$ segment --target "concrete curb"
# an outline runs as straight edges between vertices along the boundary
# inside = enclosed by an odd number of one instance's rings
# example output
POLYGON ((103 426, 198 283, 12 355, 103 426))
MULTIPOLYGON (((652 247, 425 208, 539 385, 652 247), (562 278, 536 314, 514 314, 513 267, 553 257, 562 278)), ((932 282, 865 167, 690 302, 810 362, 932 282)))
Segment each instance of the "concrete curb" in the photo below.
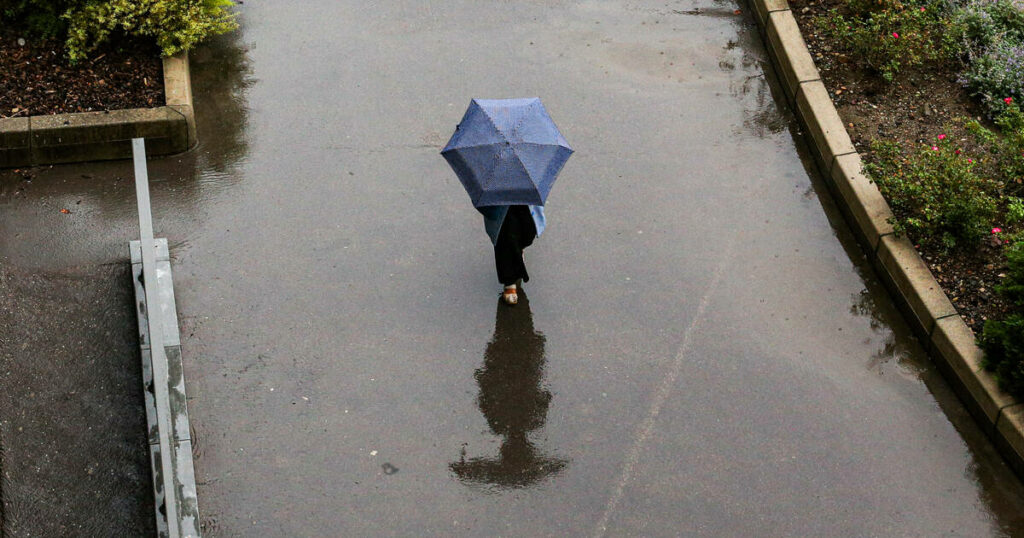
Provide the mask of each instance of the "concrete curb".
POLYGON ((132 154, 131 142, 132 138, 146 138, 149 155, 165 155, 186 151, 197 143, 188 58, 187 51, 163 60, 165 99, 166 105, 160 107, 63 114, 0 119, 0 168, 131 158, 132 154))
POLYGON ((809 145, 833 196, 878 273, 920 340, 955 391, 1013 469, 1024 478, 1024 405, 999 389, 992 374, 981 368, 982 352, 976 344, 975 335, 959 315, 912 244, 905 237, 897 238, 888 220, 893 214, 877 188, 862 174, 862 162, 821 79, 786 0, 750 0, 750 5, 787 98, 807 131, 809 145))

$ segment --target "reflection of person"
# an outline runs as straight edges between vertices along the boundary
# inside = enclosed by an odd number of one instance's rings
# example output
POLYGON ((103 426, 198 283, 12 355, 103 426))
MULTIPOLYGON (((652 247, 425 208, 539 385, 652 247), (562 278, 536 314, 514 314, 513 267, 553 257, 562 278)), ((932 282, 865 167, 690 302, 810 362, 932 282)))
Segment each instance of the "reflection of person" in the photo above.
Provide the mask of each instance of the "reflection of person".
POLYGON ((525 265, 523 250, 532 244, 533 240, 544 232, 545 218, 542 206, 513 205, 511 206, 492 206, 477 208, 484 216, 485 228, 494 245, 496 267, 499 281, 505 286, 502 297, 507 304, 516 304, 518 300, 518 284, 529 281, 529 277, 525 265))
POLYGON ((503 308, 499 301, 494 336, 486 348, 483 366, 474 373, 480 390, 477 402, 492 432, 504 438, 497 458, 466 458, 464 450, 460 461, 451 464, 450 468, 461 480, 511 488, 526 487, 548 476, 558 473, 567 463, 563 460, 545 456, 528 440, 528 433, 543 427, 552 395, 542 386, 545 337, 534 330, 528 299, 522 294, 523 306, 517 309, 503 308))

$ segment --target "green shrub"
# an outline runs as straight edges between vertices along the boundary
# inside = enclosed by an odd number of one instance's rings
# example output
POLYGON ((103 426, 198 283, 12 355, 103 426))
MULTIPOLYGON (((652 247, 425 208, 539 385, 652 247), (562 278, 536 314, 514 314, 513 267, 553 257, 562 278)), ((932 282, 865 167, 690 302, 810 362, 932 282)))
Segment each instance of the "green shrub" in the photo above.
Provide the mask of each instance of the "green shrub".
POLYGON ((958 36, 964 33, 949 30, 956 22, 949 17, 943 4, 938 2, 901 2, 894 0, 850 0, 847 5, 848 11, 846 16, 833 9, 828 17, 819 17, 814 25, 835 43, 840 43, 843 51, 850 54, 852 60, 879 73, 884 79, 891 82, 900 71, 918 67, 926 63, 947 61, 960 55, 958 44, 946 36, 958 36))
POLYGON ((1024 399, 1024 244, 1017 244, 1007 250, 1007 258, 1009 269, 1003 284, 997 286, 996 291, 1010 302, 1014 311, 1004 320, 987 320, 978 343, 985 353, 984 366, 989 370, 994 372, 1001 388, 1012 394, 1019 399, 1024 399))
POLYGON ((954 11, 953 16, 957 23, 955 27, 961 32, 961 40, 967 47, 968 51, 977 51, 986 49, 1001 40, 1008 39, 1018 41, 1024 40, 1024 13, 1014 5, 1012 0, 973 0, 961 8, 954 11))
POLYGON ((847 0, 844 10, 832 10, 828 16, 816 18, 815 25, 830 41, 838 44, 853 62, 876 72, 890 83, 902 71, 931 63, 959 62, 963 65, 961 82, 984 102, 992 104, 1005 97, 1024 99, 1024 11, 1011 0, 970 0, 966 2, 939 0, 847 0))
POLYGON ((89 0, 80 6, 67 12, 64 16, 69 22, 68 53, 73 62, 83 59, 95 48, 109 39, 111 35, 119 32, 127 35, 153 37, 165 56, 170 55, 189 48, 207 37, 228 32, 236 27, 233 15, 227 8, 233 4, 230 0, 89 0))
POLYGON ((998 132, 987 129, 978 122, 972 120, 967 123, 967 129, 983 143, 989 153, 988 157, 992 162, 989 167, 1003 180, 1006 194, 1024 198, 1024 113, 1012 98, 1008 104, 1002 99, 997 106, 1000 110, 994 121, 998 127, 998 132))
POLYGON ((961 76, 960 82, 993 111, 1000 111, 1003 99, 1009 97, 1019 100, 1024 97, 1024 41, 1008 38, 1002 38, 974 57, 961 76))
POLYGON ((45 38, 66 37, 69 58, 74 62, 84 59, 91 52, 115 36, 152 38, 166 56, 189 48, 208 37, 228 32, 237 26, 229 7, 233 4, 232 0, 0 0, 0 21, 6 26, 23 28, 25 33, 45 38))
POLYGON ((865 171, 878 186, 889 202, 897 216, 893 223, 896 232, 908 233, 920 244, 935 244, 947 250, 974 248, 989 231, 997 212, 997 198, 1000 185, 975 174, 975 164, 946 141, 942 139, 933 146, 923 148, 916 154, 906 159, 897 144, 875 141, 872 146, 875 158, 872 163, 865 165, 865 171))
POLYGON ((1000 111, 1001 100, 1007 97, 1024 98, 1024 10, 1014 4, 1014 0, 972 0, 953 12, 954 26, 959 35, 955 39, 961 46, 961 56, 966 65, 961 74, 960 82, 974 95, 990 108, 993 115, 1000 111))
POLYGON ((1007 222, 1010 224, 1019 224, 1024 223, 1024 200, 1016 197, 1009 197, 1007 205, 1007 222))
POLYGON ((23 28, 26 34, 46 38, 51 38, 65 35, 66 30, 66 23, 61 16, 80 2, 71 0, 0 0, 0 21, 6 26, 23 28))
POLYGON ((867 17, 876 12, 884 12, 899 11, 905 9, 906 4, 900 0, 848 0, 846 6, 850 14, 856 17, 862 18, 867 17))

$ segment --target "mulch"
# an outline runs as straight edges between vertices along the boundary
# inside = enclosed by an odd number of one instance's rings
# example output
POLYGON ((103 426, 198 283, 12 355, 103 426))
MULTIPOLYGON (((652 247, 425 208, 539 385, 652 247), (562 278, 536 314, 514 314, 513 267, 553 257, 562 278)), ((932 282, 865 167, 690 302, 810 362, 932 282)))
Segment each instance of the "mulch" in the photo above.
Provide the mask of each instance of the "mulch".
MULTIPOLYGON (((946 134, 949 139, 959 141, 966 154, 972 151, 971 140, 963 126, 964 120, 972 118, 987 123, 982 109, 957 82, 958 74, 954 69, 933 67, 900 74, 894 83, 888 84, 877 75, 859 68, 829 40, 815 31, 814 19, 844 5, 845 0, 791 0, 791 8, 831 97, 857 149, 866 161, 872 161, 871 140, 880 139, 900 143, 906 151, 915 152, 925 143, 933 143, 939 134, 946 134)), ((1002 250, 1006 246, 991 236, 976 252, 944 252, 939 248, 920 245, 918 250, 966 323, 979 335, 986 319, 1004 317, 1010 307, 992 290, 1008 272, 1002 250)))
POLYGON ((19 35, 10 29, 0 29, 0 118, 20 117, 51 114, 162 106, 164 101, 162 63, 155 47, 126 43, 97 51, 90 59, 71 66, 66 55, 63 42, 58 40, 39 40, 19 35))

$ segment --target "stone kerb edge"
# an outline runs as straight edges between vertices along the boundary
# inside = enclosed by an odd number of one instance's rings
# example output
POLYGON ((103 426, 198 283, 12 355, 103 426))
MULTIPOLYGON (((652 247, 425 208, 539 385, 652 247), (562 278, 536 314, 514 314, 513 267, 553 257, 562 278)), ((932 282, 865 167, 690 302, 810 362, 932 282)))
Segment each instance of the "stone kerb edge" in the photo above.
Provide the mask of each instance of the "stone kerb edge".
POLYGON ((857 227, 863 234, 863 240, 872 252, 876 252, 882 237, 893 233, 893 227, 889 219, 893 216, 890 208, 878 189, 863 173, 861 156, 855 152, 835 157, 831 172, 831 180, 842 199, 840 207, 848 209, 851 218, 857 222, 857 227))
POLYGON ((942 357, 944 362, 970 395, 967 399, 975 401, 979 404, 975 412, 983 415, 982 426, 995 428, 1002 410, 1016 404, 1011 396, 999 390, 993 376, 982 368, 983 353, 975 343, 974 334, 964 321, 957 314, 938 320, 930 342, 935 353, 942 357))
POLYGON ((196 130, 193 103, 193 95, 191 86, 190 65, 187 50, 163 59, 163 64, 165 95, 165 106, 182 115, 187 125, 187 133, 186 150, 195 146, 198 141, 196 130))
POLYGON ((956 310, 911 242, 904 236, 887 235, 882 237, 875 253, 877 264, 892 283, 905 302, 917 323, 915 329, 923 342, 927 342, 934 330, 937 320, 958 314, 956 310))
POLYGON ((30 118, 6 118, 0 119, 0 168, 15 167, 31 160, 31 141, 30 118))
POLYGON ((196 146, 197 140, 187 51, 163 60, 165 105, 158 107, 48 115, 0 119, 0 168, 131 158, 131 138, 145 137, 150 155, 164 155, 182 152, 196 146))
POLYGON ((767 28, 768 18, 771 13, 777 11, 788 11, 789 8, 787 0, 762 0, 764 1, 752 3, 756 19, 760 28, 767 28))
MULTIPOLYGON (((1005 452, 1009 452, 1024 453, 1024 403, 1005 408, 1001 412, 996 426, 999 434, 996 438, 998 442, 1006 445, 1000 449, 1005 452)), ((1024 475, 1024 461, 1016 460, 1010 462, 1020 475, 1024 475)))
POLYGON ((788 100, 792 104, 797 97, 801 83, 820 80, 820 75, 807 48, 794 16, 788 9, 780 10, 776 8, 786 0, 766 0, 776 10, 768 12, 769 6, 764 6, 767 13, 765 32, 766 43, 773 57, 778 59, 777 64, 782 84, 788 100))
POLYGON ((906 238, 897 238, 888 220, 893 214, 875 185, 864 176, 861 170, 861 160, 821 80, 801 34, 792 32, 795 22, 786 0, 749 0, 769 54, 793 108, 807 129, 812 151, 835 198, 851 226, 863 242, 876 268, 901 306, 909 312, 908 321, 981 426, 993 439, 996 446, 1019 475, 1024 476, 1024 405, 999 389, 993 375, 981 366, 982 352, 975 342, 975 335, 960 317, 918 252, 906 238), (805 65, 809 58, 814 75, 805 65))

